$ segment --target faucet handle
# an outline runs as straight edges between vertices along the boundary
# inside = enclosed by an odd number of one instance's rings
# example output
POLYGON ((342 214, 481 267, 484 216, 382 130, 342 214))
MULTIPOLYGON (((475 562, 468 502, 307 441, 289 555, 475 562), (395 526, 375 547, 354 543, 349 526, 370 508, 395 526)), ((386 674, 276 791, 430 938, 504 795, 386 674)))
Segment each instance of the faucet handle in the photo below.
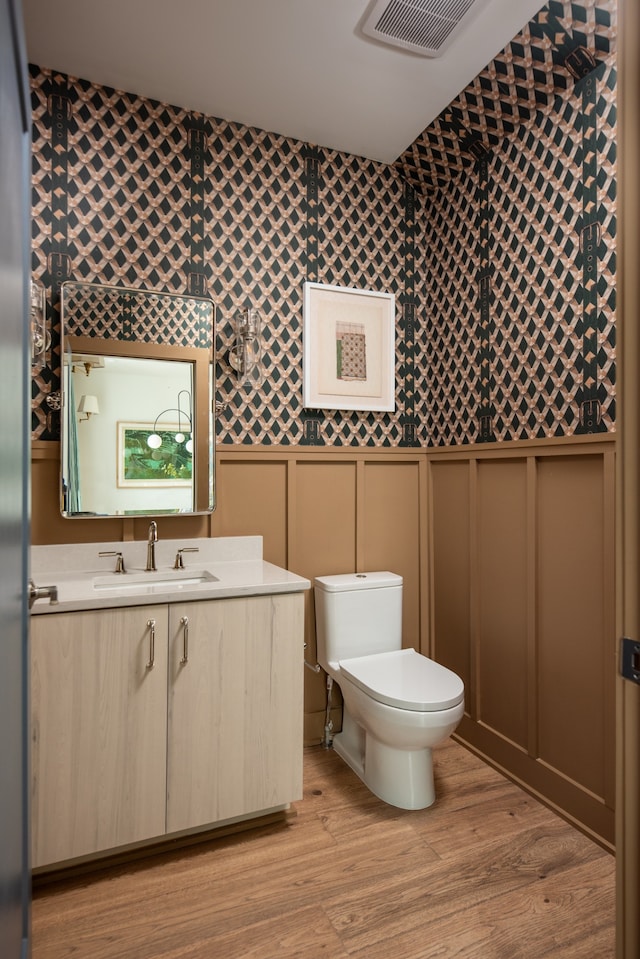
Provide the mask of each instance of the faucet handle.
POLYGON ((181 548, 177 551, 173 569, 183 569, 185 568, 182 554, 186 552, 198 552, 200 548, 194 547, 190 547, 186 548, 181 548))
POLYGON ((125 573, 126 571, 122 552, 116 551, 103 551, 98 553, 99 557, 106 556, 116 556, 116 564, 114 572, 117 573, 125 573))

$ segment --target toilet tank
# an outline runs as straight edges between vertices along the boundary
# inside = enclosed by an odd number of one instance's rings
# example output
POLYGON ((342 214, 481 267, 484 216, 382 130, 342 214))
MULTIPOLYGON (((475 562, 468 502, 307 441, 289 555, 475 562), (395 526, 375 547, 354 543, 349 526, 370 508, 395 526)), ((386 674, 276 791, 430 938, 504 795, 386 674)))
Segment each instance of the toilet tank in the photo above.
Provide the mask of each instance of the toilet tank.
POLYGON ((396 650, 402 648, 402 577, 397 574, 386 572, 354 573, 317 577, 314 581, 318 662, 326 669, 328 663, 334 664, 343 659, 396 650))

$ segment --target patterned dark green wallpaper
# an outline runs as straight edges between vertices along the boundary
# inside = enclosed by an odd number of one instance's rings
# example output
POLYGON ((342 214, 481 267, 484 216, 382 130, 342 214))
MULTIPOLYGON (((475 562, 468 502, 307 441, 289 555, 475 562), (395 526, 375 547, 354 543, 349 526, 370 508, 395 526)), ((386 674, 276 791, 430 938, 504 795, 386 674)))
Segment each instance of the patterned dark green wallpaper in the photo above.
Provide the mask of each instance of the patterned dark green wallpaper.
POLYGON ((557 98, 570 94, 576 82, 587 75, 602 62, 616 55, 617 0, 583 0, 579 3, 551 0, 430 125, 404 152, 395 163, 404 177, 420 189, 429 190, 446 185, 465 170, 470 171, 477 159, 515 135, 520 127, 537 126, 541 114, 556 113, 557 98))
MULTIPOLYGON (((33 270, 48 289, 54 336, 47 364, 34 375, 34 438, 56 438, 59 427, 56 410, 59 381, 59 288, 66 278, 209 294, 216 304, 218 327, 218 441, 223 442, 292 444, 305 442, 395 444, 403 438, 399 415, 312 415, 302 411, 302 297, 304 279, 403 293, 405 216, 402 180, 393 168, 329 151, 309 151, 304 144, 225 121, 207 118, 34 67, 31 74, 34 118, 34 169, 33 270), (234 314, 251 304, 263 313, 265 381, 258 394, 238 391, 227 358, 234 314)), ((399 342, 398 376, 403 355, 399 342)))
POLYGON ((47 288, 53 335, 45 364, 33 371, 33 437, 54 440, 59 434, 59 287, 68 278, 211 295, 218 310, 218 442, 228 443, 340 445, 444 445, 611 430, 615 421, 615 27, 610 0, 587 0, 582 5, 553 3, 499 56, 393 167, 319 148, 33 67, 33 273, 47 288), (365 414, 302 410, 302 290, 305 279, 396 293, 396 413, 365 414), (257 394, 236 390, 227 359, 233 314, 251 304, 263 310, 266 379, 257 394), (575 61, 579 79, 567 69, 575 61))
POLYGON ((443 445, 482 441, 542 438, 615 429, 615 70, 604 63, 559 103, 557 113, 539 116, 538 124, 518 128, 517 135, 479 161, 472 174, 459 176, 449 187, 430 194, 425 228, 424 273, 428 294, 424 344, 426 360, 423 393, 427 398, 426 426, 430 444, 443 445))

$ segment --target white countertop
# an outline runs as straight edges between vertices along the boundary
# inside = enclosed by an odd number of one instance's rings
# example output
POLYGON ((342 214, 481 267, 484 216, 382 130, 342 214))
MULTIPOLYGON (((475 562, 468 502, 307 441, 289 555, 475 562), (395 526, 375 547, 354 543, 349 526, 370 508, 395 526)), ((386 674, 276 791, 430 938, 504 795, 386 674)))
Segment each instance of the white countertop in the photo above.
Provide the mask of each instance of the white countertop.
POLYGON ((250 537, 223 537, 211 539, 160 540, 156 545, 156 573, 145 573, 147 541, 36 546, 31 549, 31 575, 36 587, 57 586, 58 602, 52 603, 47 599, 35 600, 31 614, 49 614, 59 612, 190 601, 302 591, 311 588, 309 580, 262 560, 262 536, 250 537), (98 552, 117 552, 123 553, 126 573, 115 573, 115 556, 99 557, 98 552), (173 569, 177 549, 192 548, 199 551, 183 554, 185 570, 173 569))

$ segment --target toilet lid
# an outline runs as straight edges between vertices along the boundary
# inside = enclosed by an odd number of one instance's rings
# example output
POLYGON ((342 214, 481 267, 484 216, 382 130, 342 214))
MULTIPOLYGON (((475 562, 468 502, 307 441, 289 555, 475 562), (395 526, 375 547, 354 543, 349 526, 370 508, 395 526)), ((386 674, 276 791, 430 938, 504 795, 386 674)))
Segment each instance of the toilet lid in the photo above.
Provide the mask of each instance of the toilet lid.
POLYGON ((394 651, 341 660, 340 669, 354 684, 378 701, 402 709, 426 712, 450 708, 463 701, 464 685, 460 677, 447 668, 410 649, 394 651))

